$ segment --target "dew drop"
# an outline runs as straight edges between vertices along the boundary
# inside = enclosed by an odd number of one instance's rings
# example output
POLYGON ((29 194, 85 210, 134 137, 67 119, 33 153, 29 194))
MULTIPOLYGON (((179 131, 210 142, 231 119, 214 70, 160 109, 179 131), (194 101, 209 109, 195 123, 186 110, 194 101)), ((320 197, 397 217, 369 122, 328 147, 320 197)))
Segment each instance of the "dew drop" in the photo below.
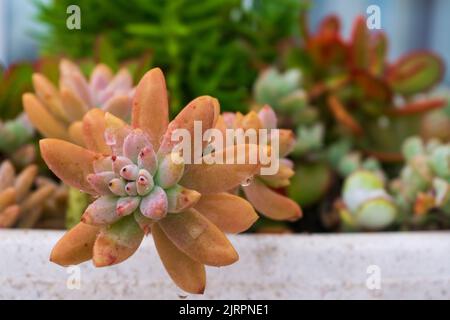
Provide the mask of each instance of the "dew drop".
POLYGON ((250 185, 251 184, 253 180, 253 176, 246 178, 241 184, 242 187, 246 187, 250 185))

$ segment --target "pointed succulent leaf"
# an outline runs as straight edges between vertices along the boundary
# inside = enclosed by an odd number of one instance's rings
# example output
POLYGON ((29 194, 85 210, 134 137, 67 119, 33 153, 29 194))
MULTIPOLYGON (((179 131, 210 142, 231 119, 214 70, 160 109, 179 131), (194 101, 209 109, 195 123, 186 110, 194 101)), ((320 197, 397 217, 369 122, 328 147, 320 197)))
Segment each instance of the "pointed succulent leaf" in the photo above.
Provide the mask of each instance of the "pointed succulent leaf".
MULTIPOLYGON (((205 131, 214 127, 217 120, 217 109, 220 108, 217 99, 207 96, 202 96, 193 100, 184 108, 181 111, 169 125, 165 134, 164 135, 159 153, 162 154, 166 154, 172 151, 173 147, 179 142, 175 141, 172 141, 172 136, 175 131, 179 129, 184 129, 189 131, 191 137, 194 137, 194 130, 195 122, 201 123, 201 130, 202 138, 205 131)), ((206 145, 206 141, 202 147, 202 145, 198 146, 194 143, 194 139, 191 139, 191 151, 192 156, 196 155, 196 148, 202 150, 206 145)))
POLYGON ((66 89, 62 89, 61 92, 62 107, 64 108, 64 113, 66 114, 67 118, 70 122, 81 120, 86 112, 88 111, 88 106, 80 99, 70 90, 66 89))
POLYGON ((132 102, 130 97, 126 95, 119 95, 114 97, 107 101, 103 108, 104 111, 110 113, 115 116, 121 119, 127 120, 130 118, 132 109, 131 106, 132 106, 132 102))
POLYGON ((53 138, 57 138, 65 140, 70 140, 70 137, 64 124, 52 115, 43 105, 34 94, 27 93, 23 95, 23 105, 26 112, 30 120, 37 129, 43 136, 53 138))
POLYGON ((17 205, 11 205, 4 210, 0 212, 0 229, 5 228, 10 228, 14 226, 19 218, 21 213, 21 208, 17 205))
POLYGON ((386 65, 386 61, 388 45, 388 41, 385 32, 379 32, 373 36, 372 40, 370 44, 371 53, 370 58, 370 69, 371 73, 381 77, 385 69, 386 65))
POLYGON ((28 193, 33 184, 33 183, 38 172, 38 167, 35 165, 29 165, 16 177, 14 186, 16 191, 16 198, 17 202, 21 202, 28 193))
POLYGON ((103 156, 70 143, 61 140, 53 139, 44 139, 40 141, 41 155, 50 169, 64 182, 87 193, 96 194, 86 178, 88 174, 94 173, 93 162, 103 158, 103 156))
POLYGON ((166 235, 175 245, 178 249, 182 251, 192 259, 206 265, 215 266, 223 266, 231 264, 237 261, 239 257, 237 253, 222 231, 206 218, 197 211, 193 209, 189 209, 179 214, 169 214, 166 218, 159 221, 158 224, 166 235))
POLYGON ((204 291, 206 283, 206 274, 204 265, 198 262, 193 260, 187 255, 177 248, 167 237, 157 224, 152 229, 152 233, 157 251, 165 268, 172 279, 180 288, 187 292, 195 294, 202 294, 204 291))
POLYGON ((356 19, 354 23, 352 35, 351 52, 352 63, 355 68, 360 69, 365 69, 368 67, 370 58, 369 43, 370 38, 369 36, 369 32, 366 25, 366 21, 365 17, 361 16, 356 19))
POLYGON ((240 197, 227 193, 215 193, 217 194, 205 195, 202 196, 195 206, 194 208, 207 218, 221 230, 227 233, 237 233, 244 232, 252 226, 258 218, 258 216, 249 202, 240 197))
POLYGON ((70 141, 80 146, 85 147, 86 145, 83 130, 83 125, 82 121, 75 121, 69 126, 68 131, 70 137, 70 141))
POLYGON ((16 191, 14 187, 9 187, 5 189, 1 191, 0 192, 0 212, 9 206, 16 202, 16 191))
POLYGON ((95 108, 86 113, 86 114, 83 118, 83 130, 84 140, 87 148, 93 151, 98 152, 105 155, 111 154, 111 148, 106 144, 104 133, 106 129, 105 120, 105 112, 99 109, 95 108))
POLYGON ((14 185, 15 175, 15 171, 14 167, 10 161, 8 160, 4 160, 0 166, 0 191, 4 191, 3 190, 8 187, 12 187, 14 185))
POLYGON ((180 181, 180 184, 190 189, 194 189, 202 194, 208 194, 226 191, 233 189, 246 181, 258 172, 261 166, 258 156, 259 152, 259 148, 254 145, 249 145, 239 145, 231 146, 204 156, 201 164, 190 165, 180 181), (238 157, 242 157, 245 154, 245 158, 239 165, 238 157), (251 163, 250 158, 257 159, 256 163, 251 163))
POLYGON ((302 215, 302 211, 298 204, 292 200, 272 190, 263 184, 259 179, 256 179, 247 186, 242 187, 248 200, 258 212, 274 220, 291 220, 293 221, 299 219, 302 215))
POLYGON ((132 125, 136 128, 140 128, 148 134, 153 147, 158 150, 160 144, 160 140, 167 128, 169 117, 169 110, 167 92, 164 76, 162 72, 159 68, 154 68, 147 72, 140 81, 137 87, 133 102, 132 125))
POLYGON ((60 121, 67 122, 68 118, 65 112, 61 98, 59 93, 56 87, 44 76, 40 74, 34 74, 32 78, 36 94, 46 107, 48 111, 60 121))
POLYGON ((92 257, 92 251, 99 229, 98 227, 93 226, 79 222, 75 227, 68 231, 66 233, 57 243, 51 252, 50 261, 63 266, 74 265, 90 260, 92 257))
POLYGON ((389 82, 392 86, 395 92, 405 95, 411 95, 429 89, 442 80, 444 69, 444 65, 442 59, 433 53, 424 51, 420 52, 414 52, 400 58, 390 69, 387 76, 389 82))
POLYGON ((102 229, 101 230, 95 242, 93 250, 93 262, 96 267, 103 267, 117 264, 127 259, 137 251, 143 239, 144 234, 135 220, 133 216, 128 216, 121 219, 117 222, 109 226, 102 229))
POLYGON ((109 67, 107 65, 103 64, 98 64, 94 69, 92 72, 90 79, 90 87, 97 91, 105 89, 110 81, 111 81, 113 77, 113 73, 109 67))

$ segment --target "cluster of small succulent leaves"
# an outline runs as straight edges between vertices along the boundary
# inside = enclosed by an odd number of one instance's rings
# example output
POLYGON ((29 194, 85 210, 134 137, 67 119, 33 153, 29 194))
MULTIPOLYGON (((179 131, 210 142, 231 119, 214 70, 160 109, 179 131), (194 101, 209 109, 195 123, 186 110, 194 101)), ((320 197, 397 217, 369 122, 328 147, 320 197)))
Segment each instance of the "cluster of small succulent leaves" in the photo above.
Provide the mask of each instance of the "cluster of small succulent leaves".
POLYGON ((284 190, 290 183, 290 179, 294 174, 293 162, 286 158, 292 151, 296 143, 294 133, 288 129, 278 129, 278 119, 273 109, 268 105, 264 105, 258 112, 251 111, 245 115, 239 113, 223 113, 218 122, 217 128, 222 130, 229 129, 257 130, 262 129, 277 129, 279 136, 279 168, 277 173, 273 175, 257 175, 251 180, 245 183, 240 186, 246 198, 255 208, 259 212, 266 217, 275 220, 287 220, 294 221, 298 219, 302 216, 302 211, 298 204, 276 190, 284 190))
POLYGON ((83 32, 66 32, 67 6, 74 4, 69 0, 53 0, 39 3, 38 10, 39 20, 49 27, 49 31, 42 35, 43 48, 46 53, 61 52, 72 58, 92 57, 94 45, 100 36, 116 51, 116 56, 122 61, 150 50, 154 53, 154 64, 162 68, 166 73, 168 87, 171 94, 171 106, 172 114, 176 114, 182 106, 195 97, 207 93, 217 98, 232 111, 245 110, 249 91, 257 73, 257 66, 274 60, 277 53, 277 43, 294 33, 299 14, 306 6, 305 1, 293 0, 283 0, 276 3, 264 0, 257 0, 244 3, 240 0, 210 0, 204 1, 176 0, 172 1, 158 0, 149 1, 131 0, 117 0, 113 2, 100 3, 94 0, 81 0, 76 2, 82 12, 90 12, 83 19, 83 32), (134 7, 132 12, 128 9, 134 7))
POLYGON ((37 165, 29 165, 17 174, 15 169, 10 161, 6 160, 0 164, 0 228, 10 228, 14 227, 25 228, 39 227, 46 228, 60 228, 64 227, 64 210, 67 193, 66 188, 46 178, 37 176, 38 170, 37 165))
MULTIPOLYGON (((28 93, 23 96, 23 103, 25 111, 33 124, 44 137, 56 138, 74 142, 80 145, 85 145, 82 135, 82 119, 90 109, 97 108, 111 113, 125 119, 129 119, 131 112, 131 98, 134 91, 132 77, 128 70, 123 68, 115 76, 110 68, 103 64, 96 65, 88 81, 78 66, 67 59, 62 59, 60 63, 59 87, 55 86, 47 77, 39 73, 33 74, 33 83, 36 94, 28 93)), ((87 121, 85 125, 90 125, 87 121)))
POLYGON ((394 195, 399 207, 411 221, 407 221, 404 223, 420 224, 426 223, 427 218, 432 218, 431 212, 441 213, 448 218, 450 214, 450 144, 441 142, 435 139, 424 142, 420 137, 411 137, 405 141, 402 149, 405 160, 405 165, 402 170, 399 177, 391 182, 390 187, 391 191, 394 195), (414 216, 411 219, 411 212, 414 216))
POLYGON ((402 140, 415 133, 418 119, 414 116, 442 106, 446 103, 442 98, 417 99, 417 95, 429 90, 441 81, 444 70, 444 65, 440 57, 430 52, 420 51, 409 53, 392 64, 386 61, 388 41, 384 32, 368 30, 364 16, 356 19, 350 40, 345 41, 340 34, 340 20, 335 16, 329 16, 322 21, 317 32, 313 34, 306 28, 302 29, 303 42, 301 47, 291 47, 286 54, 285 65, 301 68, 303 76, 303 83, 312 104, 317 106, 322 123, 329 127, 334 119, 346 135, 350 134, 358 139, 359 146, 374 152, 380 158, 387 161, 401 159, 398 153, 402 140))
POLYGON ((7 156, 15 164, 22 167, 32 163, 36 160, 36 156, 35 147, 32 142, 35 135, 35 131, 25 114, 22 114, 14 119, 3 122, 0 119, 0 152, 3 156, 7 156))
POLYGON ((164 77, 160 69, 152 69, 146 73, 136 88, 132 104, 131 126, 112 114, 99 109, 91 109, 83 119, 82 131, 85 141, 96 141, 87 145, 87 149, 59 139, 45 139, 40 142, 41 153, 49 168, 65 183, 94 197, 94 201, 86 209, 79 223, 67 232, 55 246, 51 254, 51 261, 61 265, 70 265, 92 260, 95 266, 100 267, 116 264, 126 260, 137 250, 146 234, 153 236, 157 250, 166 269, 173 280, 183 290, 193 293, 202 293, 206 284, 205 266, 225 266, 237 261, 238 255, 224 233, 237 233, 247 230, 258 217, 251 204, 242 198, 227 192, 236 188, 259 172, 260 163, 226 164, 213 163, 207 158, 245 153, 248 158, 254 148, 247 144, 232 145, 223 150, 216 150, 211 154, 204 154, 199 164, 192 164, 175 151, 176 142, 172 141, 172 133, 178 129, 186 129, 193 135, 195 121, 201 121, 203 131, 216 127, 219 118, 220 108, 217 100, 208 96, 203 96, 192 100, 170 123, 167 91, 164 77))
POLYGON ((361 154, 354 152, 350 152, 343 157, 340 162, 341 173, 346 177, 342 192, 342 199, 338 199, 335 203, 334 208, 341 218, 341 230, 376 230, 385 229, 395 224, 404 229, 418 228, 438 226, 448 226, 450 214, 450 143, 443 143, 436 139, 432 139, 426 142, 421 137, 410 137, 403 143, 402 152, 405 159, 405 163, 398 176, 390 180, 376 160, 370 157, 363 160, 361 154))

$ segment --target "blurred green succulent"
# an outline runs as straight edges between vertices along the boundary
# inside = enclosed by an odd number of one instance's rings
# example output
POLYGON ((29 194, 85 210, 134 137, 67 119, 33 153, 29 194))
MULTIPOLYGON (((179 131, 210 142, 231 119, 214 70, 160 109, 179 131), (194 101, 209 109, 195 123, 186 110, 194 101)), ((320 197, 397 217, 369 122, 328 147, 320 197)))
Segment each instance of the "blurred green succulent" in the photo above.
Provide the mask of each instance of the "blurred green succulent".
POLYGON ((0 153, 4 156, 8 157, 17 167, 21 168, 35 161, 36 151, 32 141, 35 135, 35 131, 25 114, 22 114, 15 119, 2 122, 0 119, 0 153))
POLYGON ((256 75, 258 67, 275 59, 278 42, 284 38, 292 35, 296 27, 300 11, 306 7, 306 1, 292 0, 273 1, 269 0, 242 1, 238 0, 214 0, 200 1, 178 0, 171 1, 159 0, 124 0, 106 1, 84 0, 76 1, 81 10, 82 30, 67 32, 66 23, 66 8, 74 2, 70 0, 55 0, 47 2, 41 1, 39 5, 39 19, 49 27, 49 31, 42 35, 44 53, 54 52, 63 53, 72 58, 79 58, 92 55, 94 45, 100 36, 112 47, 117 49, 117 57, 121 60, 133 57, 149 50, 154 54, 154 64, 162 68, 167 75, 167 82, 170 93, 173 112, 197 96, 207 94, 214 96, 219 99, 224 107, 231 111, 245 111, 248 91, 256 75))
POLYGON ((345 179, 342 194, 342 205, 337 208, 340 214, 344 229, 369 230, 381 230, 387 228, 395 222, 398 214, 398 210, 395 203, 392 198, 385 189, 383 180, 373 172, 365 170, 357 170, 345 179))
POLYGON ((414 221, 419 223, 426 222, 427 214, 435 210, 440 211, 450 216, 450 143, 443 144, 438 140, 429 140, 426 144, 420 137, 411 137, 404 142, 402 152, 406 160, 406 164, 403 168, 399 177, 391 182, 391 189, 399 206, 405 213, 405 215, 414 221))

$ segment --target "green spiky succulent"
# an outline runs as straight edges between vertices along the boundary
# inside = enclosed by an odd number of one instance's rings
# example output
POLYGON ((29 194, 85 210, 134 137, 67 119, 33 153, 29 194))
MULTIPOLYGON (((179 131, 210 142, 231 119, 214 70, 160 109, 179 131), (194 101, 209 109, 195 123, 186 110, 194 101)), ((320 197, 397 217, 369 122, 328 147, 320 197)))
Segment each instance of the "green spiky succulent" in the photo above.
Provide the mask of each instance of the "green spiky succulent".
POLYGON ((285 37, 290 36, 295 29, 299 13, 305 6, 305 1, 291 0, 276 1, 256 0, 243 4, 241 0, 218 0, 198 1, 180 0, 170 1, 158 0, 154 1, 130 0, 103 1, 87 0, 76 1, 81 10, 81 19, 82 27, 80 31, 67 32, 66 23, 67 16, 66 9, 74 1, 66 0, 49 1, 39 4, 39 19, 49 27, 49 32, 42 36, 44 52, 61 52, 73 58, 79 58, 92 55, 94 45, 100 36, 114 48, 119 48, 116 53, 119 60, 127 59, 148 50, 154 53, 154 64, 164 69, 167 74, 172 106, 182 106, 196 96, 207 94, 217 97, 230 111, 245 110, 247 93, 256 75, 256 67, 271 61, 276 57, 276 43, 285 37))

